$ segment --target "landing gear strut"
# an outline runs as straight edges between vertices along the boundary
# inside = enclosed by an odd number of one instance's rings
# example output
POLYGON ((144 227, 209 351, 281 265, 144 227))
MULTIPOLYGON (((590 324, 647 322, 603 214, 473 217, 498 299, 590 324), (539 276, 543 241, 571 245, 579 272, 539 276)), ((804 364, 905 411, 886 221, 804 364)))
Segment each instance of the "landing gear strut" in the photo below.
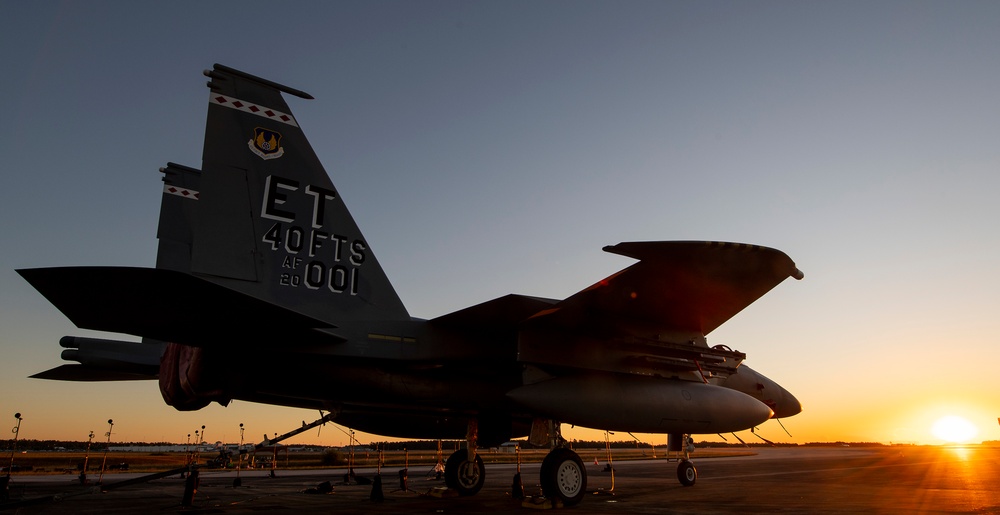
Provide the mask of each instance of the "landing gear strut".
POLYGON ((682 434, 668 434, 668 453, 683 453, 677 468, 677 477, 681 484, 686 487, 695 485, 697 479, 697 471, 694 465, 690 460, 690 452, 694 449, 693 445, 693 441, 688 435, 682 434))
POLYGON ((449 457, 445 464, 445 478, 446 486, 455 491, 461 496, 472 496, 479 492, 485 481, 485 470, 482 458, 477 454, 478 432, 478 421, 474 419, 469 421, 467 436, 467 449, 459 449, 449 457))
POLYGON ((553 420, 536 419, 533 423, 531 435, 528 440, 537 445, 547 443, 553 448, 542 462, 540 470, 540 483, 543 494, 546 498, 561 502, 564 506, 571 506, 580 502, 585 497, 587 478, 586 470, 580 457, 573 451, 563 446, 566 442, 561 435, 560 424, 553 420))
POLYGON ((445 482, 447 487, 455 491, 461 496, 472 496, 479 492, 485 481, 484 465, 481 457, 477 453, 471 462, 468 458, 469 452, 463 448, 452 454, 447 460, 445 466, 445 482))

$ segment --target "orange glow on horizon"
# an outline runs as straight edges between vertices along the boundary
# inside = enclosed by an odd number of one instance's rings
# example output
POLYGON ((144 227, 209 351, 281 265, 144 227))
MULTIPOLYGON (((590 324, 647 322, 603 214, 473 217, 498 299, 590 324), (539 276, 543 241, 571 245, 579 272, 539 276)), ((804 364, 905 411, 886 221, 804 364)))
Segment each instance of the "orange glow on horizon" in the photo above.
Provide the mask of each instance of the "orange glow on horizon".
POLYGON ((979 429, 975 425, 965 418, 953 415, 948 415, 936 421, 930 431, 938 438, 953 443, 966 443, 970 441, 979 433, 979 429))

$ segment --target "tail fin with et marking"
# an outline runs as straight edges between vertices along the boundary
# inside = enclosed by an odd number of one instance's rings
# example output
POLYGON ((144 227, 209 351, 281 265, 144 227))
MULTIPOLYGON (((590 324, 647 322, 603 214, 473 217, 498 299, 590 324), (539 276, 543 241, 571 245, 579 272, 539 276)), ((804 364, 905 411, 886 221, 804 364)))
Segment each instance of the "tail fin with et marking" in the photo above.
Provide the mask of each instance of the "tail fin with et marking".
POLYGON ((283 98, 282 92, 311 100, 309 94, 217 64, 206 73, 211 88, 201 171, 170 163, 163 171, 165 182, 158 233, 157 267, 187 272, 254 297, 335 324, 343 321, 409 319, 409 315, 283 98))

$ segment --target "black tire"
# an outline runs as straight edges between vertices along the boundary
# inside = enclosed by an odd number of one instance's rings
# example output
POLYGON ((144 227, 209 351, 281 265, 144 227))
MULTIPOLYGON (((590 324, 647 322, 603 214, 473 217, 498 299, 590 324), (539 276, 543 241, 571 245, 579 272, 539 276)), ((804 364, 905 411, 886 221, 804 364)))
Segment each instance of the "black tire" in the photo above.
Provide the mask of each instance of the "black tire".
POLYGON ((543 495, 550 499, 559 499, 566 506, 571 506, 579 503, 585 495, 587 478, 586 470, 580 457, 573 451, 563 448, 557 448, 550 452, 543 460, 540 471, 540 481, 543 495))
POLYGON ((677 471, 677 476, 681 484, 686 487, 695 485, 697 478, 697 472, 695 467, 691 461, 686 460, 682 460, 678 466, 677 471))
POLYGON ((461 496, 472 496, 480 491, 485 481, 485 471, 482 459, 477 453, 474 462, 468 462, 468 450, 460 449, 452 454, 447 460, 445 466, 445 482, 447 487, 457 492, 461 496))

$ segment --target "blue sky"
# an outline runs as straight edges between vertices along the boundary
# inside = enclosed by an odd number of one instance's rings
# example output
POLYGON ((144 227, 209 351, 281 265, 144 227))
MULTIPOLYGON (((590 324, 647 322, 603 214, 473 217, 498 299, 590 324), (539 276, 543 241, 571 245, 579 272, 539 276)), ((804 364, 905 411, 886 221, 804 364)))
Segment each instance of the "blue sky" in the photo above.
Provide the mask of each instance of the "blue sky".
POLYGON ((748 363, 798 395, 806 411, 785 423, 795 438, 766 423, 761 432, 776 440, 934 441, 928 430, 935 417, 964 415, 980 427, 979 439, 1000 439, 995 421, 1000 403, 990 367, 1000 359, 998 204, 993 200, 1000 186, 1000 64, 1000 5, 993 2, 291 2, 3 2, 0 36, 6 62, 0 78, 0 152, 5 195, 0 206, 0 391, 0 413, 25 414, 24 437, 85 434, 110 417, 122 420, 115 428, 137 439, 174 439, 209 420, 211 427, 229 427, 256 416, 270 433, 292 427, 311 414, 241 405, 180 414, 163 405, 155 384, 82 385, 25 379, 27 375, 61 364, 57 342, 64 334, 82 334, 12 270, 25 267, 84 265, 153 266, 160 193, 158 168, 168 161, 199 167, 208 89, 200 72, 218 62, 307 91, 316 100, 287 100, 411 314, 429 318, 512 292, 563 298, 632 262, 600 250, 621 241, 695 239, 748 242, 782 249, 806 272, 805 281, 784 283, 708 337, 748 353, 748 363))

